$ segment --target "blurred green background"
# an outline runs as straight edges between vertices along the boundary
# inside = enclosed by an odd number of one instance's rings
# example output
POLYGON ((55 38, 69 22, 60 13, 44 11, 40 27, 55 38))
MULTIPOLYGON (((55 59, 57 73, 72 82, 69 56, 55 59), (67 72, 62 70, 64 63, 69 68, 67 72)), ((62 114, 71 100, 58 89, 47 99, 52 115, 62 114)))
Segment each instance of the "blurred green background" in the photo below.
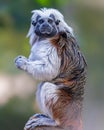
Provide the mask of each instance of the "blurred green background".
POLYGON ((64 16, 66 21, 74 30, 75 35, 86 58, 88 66, 88 77, 86 86, 85 91, 85 96, 83 112, 84 128, 86 130, 104 130, 104 82, 103 84, 104 78, 104 1, 102 0, 43 0, 0 0, 0 130, 22 130, 25 124, 29 117, 34 113, 38 112, 38 108, 35 102, 35 96, 34 96, 36 88, 36 81, 32 77, 17 69, 14 64, 14 58, 19 55, 23 55, 28 56, 30 51, 29 39, 26 38, 26 35, 30 26, 31 10, 38 9, 45 7, 49 7, 59 9, 64 16))

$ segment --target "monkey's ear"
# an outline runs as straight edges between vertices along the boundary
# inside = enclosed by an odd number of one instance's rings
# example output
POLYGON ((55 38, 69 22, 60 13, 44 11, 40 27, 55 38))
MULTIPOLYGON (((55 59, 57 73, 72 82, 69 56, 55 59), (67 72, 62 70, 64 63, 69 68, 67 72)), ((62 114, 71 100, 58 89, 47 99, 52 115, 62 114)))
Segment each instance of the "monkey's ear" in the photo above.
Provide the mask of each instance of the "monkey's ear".
POLYGON ((60 21, 61 20, 57 20, 55 23, 57 24, 55 25, 59 25, 60 21))

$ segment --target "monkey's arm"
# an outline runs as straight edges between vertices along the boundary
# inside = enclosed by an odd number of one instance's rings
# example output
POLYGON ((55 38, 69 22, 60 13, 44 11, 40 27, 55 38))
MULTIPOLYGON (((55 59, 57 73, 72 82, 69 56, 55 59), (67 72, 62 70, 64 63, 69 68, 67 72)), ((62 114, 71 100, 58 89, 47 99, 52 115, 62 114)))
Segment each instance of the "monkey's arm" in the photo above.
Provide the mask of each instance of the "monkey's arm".
POLYGON ((37 79, 42 80, 50 80, 57 76, 60 64, 59 60, 58 58, 54 59, 54 60, 53 62, 53 58, 49 57, 44 58, 40 60, 32 61, 31 61, 25 57, 23 56, 19 56, 15 59, 15 63, 17 67, 18 68, 24 70, 29 73, 37 79))

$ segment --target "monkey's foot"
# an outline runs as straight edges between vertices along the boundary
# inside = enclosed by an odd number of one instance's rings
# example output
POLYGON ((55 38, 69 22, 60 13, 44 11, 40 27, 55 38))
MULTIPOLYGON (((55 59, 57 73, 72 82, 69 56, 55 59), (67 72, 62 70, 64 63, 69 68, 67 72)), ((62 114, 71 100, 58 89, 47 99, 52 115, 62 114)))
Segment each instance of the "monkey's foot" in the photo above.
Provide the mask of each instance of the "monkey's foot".
POLYGON ((42 114, 36 114, 31 117, 30 118, 26 124, 24 128, 24 130, 34 130, 36 127, 41 126, 57 126, 54 120, 53 120, 47 116, 42 114))

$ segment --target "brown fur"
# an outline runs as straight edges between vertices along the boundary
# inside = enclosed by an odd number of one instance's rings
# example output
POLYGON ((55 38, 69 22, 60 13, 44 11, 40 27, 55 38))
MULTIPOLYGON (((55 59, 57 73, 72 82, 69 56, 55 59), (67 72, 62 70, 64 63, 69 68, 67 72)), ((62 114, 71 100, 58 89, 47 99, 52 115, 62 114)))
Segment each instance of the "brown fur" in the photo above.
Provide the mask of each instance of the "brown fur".
POLYGON ((62 89, 68 93, 73 100, 82 100, 83 98, 84 90, 84 86, 86 78, 86 63, 84 58, 74 37, 69 33, 65 33, 61 32, 59 36, 58 34, 54 39, 51 39, 51 42, 57 49, 58 54, 61 59, 60 73, 59 74, 52 82, 60 86, 62 87, 59 89, 62 89))
MULTIPOLYGON (((54 46, 56 47, 58 55, 61 60, 61 64, 60 68, 59 73, 56 78, 49 82, 55 84, 57 87, 56 91, 54 91, 53 96, 49 98, 45 97, 45 105, 50 112, 52 117, 52 122, 54 120, 57 125, 57 126, 44 125, 35 127, 34 130, 82 130, 82 114, 81 116, 82 110, 82 102, 83 98, 85 81, 86 77, 86 63, 84 58, 74 37, 68 32, 61 32, 49 41, 54 46), (57 99, 56 101, 54 100, 57 99)), ((38 117, 33 116, 33 118, 37 118, 38 117)), ((41 84, 44 85, 45 83, 41 84)), ((50 118, 51 120, 51 117, 49 117, 50 118)))
POLYGON ((56 47, 58 55, 61 60, 61 64, 60 69, 58 76, 51 81, 50 82, 58 86, 56 92, 55 92, 53 97, 49 98, 45 103, 46 107, 51 111, 53 120, 56 122, 57 126, 39 126, 35 127, 35 130, 82 130, 82 114, 81 116, 82 110, 82 103, 84 91, 84 87, 86 78, 86 63, 84 58, 74 37, 68 32, 60 32, 60 33, 50 40, 51 44, 56 47), (54 101, 55 97, 57 99, 55 103, 54 101))
POLYGON ((57 49, 58 54, 61 59, 61 63, 60 72, 58 76, 52 81, 53 83, 59 86, 59 90, 57 92, 59 98, 56 104, 52 104, 52 111, 54 119, 56 120, 59 125, 60 126, 64 127, 64 130, 82 130, 82 118, 81 120, 82 102, 83 98, 85 81, 86 77, 86 63, 84 58, 74 37, 69 33, 66 34, 66 33, 61 32, 60 35, 58 35, 52 39, 51 38, 51 42, 57 49))

